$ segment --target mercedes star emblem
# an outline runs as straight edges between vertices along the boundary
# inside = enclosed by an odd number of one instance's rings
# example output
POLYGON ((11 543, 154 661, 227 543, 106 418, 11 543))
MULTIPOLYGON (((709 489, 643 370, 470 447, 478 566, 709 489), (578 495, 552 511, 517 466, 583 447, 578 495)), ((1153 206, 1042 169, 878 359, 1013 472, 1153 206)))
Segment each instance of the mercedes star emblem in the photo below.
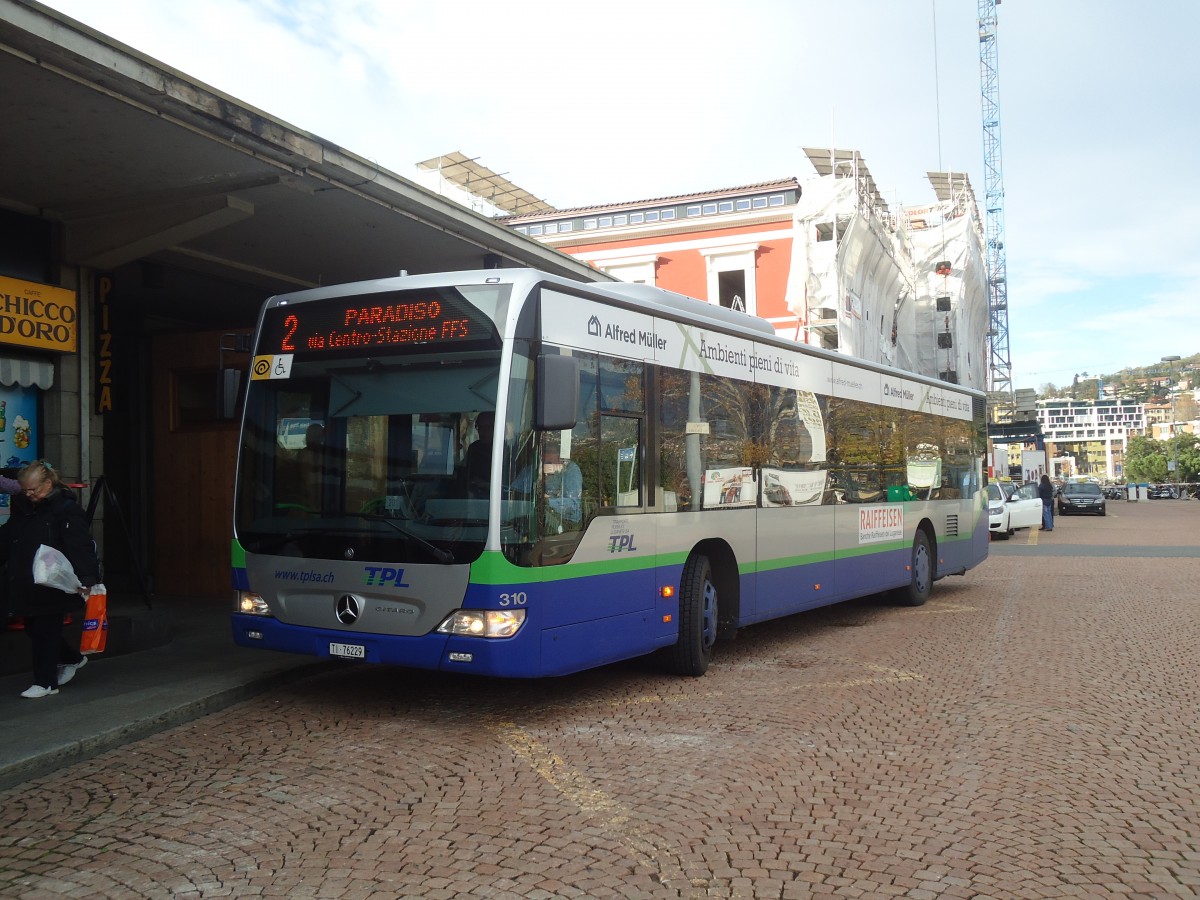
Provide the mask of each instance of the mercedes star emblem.
POLYGON ((340 623, 344 625, 351 625, 358 619, 361 613, 361 605, 357 598, 347 594, 339 597, 336 602, 335 611, 336 616, 340 623))

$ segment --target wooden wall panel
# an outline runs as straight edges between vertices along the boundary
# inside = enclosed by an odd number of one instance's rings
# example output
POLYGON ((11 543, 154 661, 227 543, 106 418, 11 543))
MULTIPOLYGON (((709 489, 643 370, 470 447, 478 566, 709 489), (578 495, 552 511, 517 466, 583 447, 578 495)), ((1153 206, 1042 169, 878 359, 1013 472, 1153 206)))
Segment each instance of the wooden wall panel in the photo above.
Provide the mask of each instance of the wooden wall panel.
POLYGON ((153 472, 151 477, 153 502, 153 565, 155 592, 162 596, 199 597, 230 596, 230 543, 232 535, 232 496, 238 434, 236 421, 195 416, 197 405, 211 395, 212 410, 216 410, 220 333, 203 332, 155 337, 153 351, 153 472))

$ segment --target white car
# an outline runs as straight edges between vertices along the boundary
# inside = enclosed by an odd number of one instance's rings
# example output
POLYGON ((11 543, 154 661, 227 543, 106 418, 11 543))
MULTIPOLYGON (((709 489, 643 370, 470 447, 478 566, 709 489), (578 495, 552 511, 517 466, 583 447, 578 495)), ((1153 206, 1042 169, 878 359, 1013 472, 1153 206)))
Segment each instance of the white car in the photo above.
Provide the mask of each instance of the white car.
POLYGON ((1031 483, 1017 488, 1010 483, 1002 482, 990 482, 988 487, 989 527, 991 534, 1005 540, 1020 528, 1036 527, 1041 524, 1042 510, 1042 503, 1037 493, 1037 484, 1031 483))

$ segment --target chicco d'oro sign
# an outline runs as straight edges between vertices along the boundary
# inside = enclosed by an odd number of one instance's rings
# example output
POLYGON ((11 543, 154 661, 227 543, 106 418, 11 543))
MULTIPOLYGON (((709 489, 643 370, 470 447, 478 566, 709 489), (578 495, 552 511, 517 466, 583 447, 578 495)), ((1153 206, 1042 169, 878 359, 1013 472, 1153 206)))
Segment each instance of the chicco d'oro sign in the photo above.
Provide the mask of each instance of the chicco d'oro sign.
POLYGON ((77 294, 67 289, 4 277, 0 277, 0 344, 16 345, 58 352, 73 353, 77 351, 77 294))

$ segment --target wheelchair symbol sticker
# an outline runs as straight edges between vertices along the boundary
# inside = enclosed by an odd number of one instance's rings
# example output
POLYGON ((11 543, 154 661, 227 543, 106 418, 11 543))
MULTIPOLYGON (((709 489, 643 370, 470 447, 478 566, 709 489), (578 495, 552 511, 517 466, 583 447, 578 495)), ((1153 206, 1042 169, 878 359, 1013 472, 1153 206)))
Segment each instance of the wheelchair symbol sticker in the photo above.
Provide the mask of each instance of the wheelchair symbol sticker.
POLYGON ((289 379, 293 358, 291 354, 283 355, 276 355, 256 356, 253 361, 251 369, 251 380, 289 379))

